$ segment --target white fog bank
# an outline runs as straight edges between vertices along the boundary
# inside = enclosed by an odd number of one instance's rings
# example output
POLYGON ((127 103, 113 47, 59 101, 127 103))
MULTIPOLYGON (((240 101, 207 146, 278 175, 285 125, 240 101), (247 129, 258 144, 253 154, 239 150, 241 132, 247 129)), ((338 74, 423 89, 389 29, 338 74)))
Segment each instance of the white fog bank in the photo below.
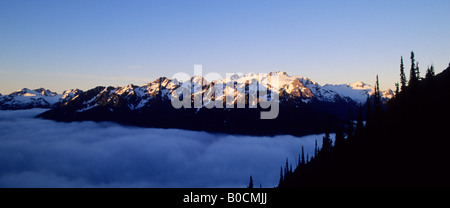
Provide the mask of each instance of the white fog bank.
POLYGON ((280 168, 284 164, 287 156, 294 167, 303 144, 306 152, 311 156, 314 150, 314 143, 316 138, 320 146, 323 135, 312 135, 299 138, 289 135, 272 137, 227 135, 174 129, 161 129, 130 127, 107 122, 82 122, 64 123, 32 118, 45 110, 39 109, 13 111, 0 111, 0 187, 193 187, 247 187, 249 176, 253 176, 255 186, 272 187, 276 186, 279 180, 280 168))

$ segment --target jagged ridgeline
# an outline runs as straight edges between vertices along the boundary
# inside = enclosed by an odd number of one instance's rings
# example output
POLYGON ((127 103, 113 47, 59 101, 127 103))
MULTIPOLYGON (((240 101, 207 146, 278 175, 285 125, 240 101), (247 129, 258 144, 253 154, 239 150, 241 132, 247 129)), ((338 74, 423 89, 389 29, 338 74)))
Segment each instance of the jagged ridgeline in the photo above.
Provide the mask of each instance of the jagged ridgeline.
MULTIPOLYGON (((77 91, 68 96, 55 95, 56 102, 46 104, 40 107, 52 107, 49 111, 42 113, 39 117, 61 121, 112 121, 130 125, 164 128, 177 128, 217 132, 263 135, 285 134, 302 135, 323 132, 323 127, 337 125, 344 119, 348 119, 348 109, 356 111, 360 104, 364 105, 368 95, 373 95, 375 88, 361 82, 339 85, 321 85, 307 78, 296 76, 290 76, 284 72, 273 72, 262 76, 252 73, 240 76, 233 76, 226 79, 209 81, 199 77, 192 77, 189 81, 194 83, 191 96, 193 99, 196 93, 201 93, 203 96, 212 85, 218 86, 217 82, 224 85, 224 96, 228 90, 244 89, 246 108, 236 108, 237 95, 233 98, 234 108, 214 108, 196 107, 175 109, 171 103, 171 95, 184 83, 163 77, 141 86, 131 85, 123 87, 97 87, 84 92, 77 91), (257 91, 251 83, 262 83, 262 79, 266 79, 275 74, 279 76, 279 86, 276 90, 279 94, 279 111, 277 119, 260 120, 260 112, 270 109, 248 108, 248 97, 257 91), (228 89, 227 86, 234 86, 228 89)), ((13 102, 20 103, 26 103, 26 98, 40 98, 45 99, 45 97, 33 96, 8 95, 2 97, 3 101, 2 108, 9 109, 8 104, 13 102)), ((383 92, 383 100, 385 104, 393 95, 391 90, 383 92)), ((213 99, 221 99, 221 97, 213 97, 213 99)))

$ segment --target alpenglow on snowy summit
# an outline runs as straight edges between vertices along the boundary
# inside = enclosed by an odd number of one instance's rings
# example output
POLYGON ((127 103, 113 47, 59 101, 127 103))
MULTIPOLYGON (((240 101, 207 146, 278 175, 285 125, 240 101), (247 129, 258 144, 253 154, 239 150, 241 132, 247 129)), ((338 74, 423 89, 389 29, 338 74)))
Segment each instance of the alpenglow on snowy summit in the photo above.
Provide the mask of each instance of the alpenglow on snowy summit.
POLYGON ((172 92, 171 102, 173 107, 178 109, 182 107, 185 108, 191 108, 193 102, 194 108, 198 108, 205 107, 209 109, 214 108, 224 108, 224 103, 226 108, 233 108, 237 105, 237 108, 257 108, 258 106, 263 109, 271 109, 267 112, 261 112, 260 119, 273 119, 277 117, 279 112, 279 96, 278 92, 279 86, 279 77, 278 73, 268 74, 252 74, 252 79, 238 82, 239 75, 227 72, 226 79, 222 79, 221 75, 217 73, 209 73, 203 76, 202 71, 202 65, 194 65, 194 76, 192 80, 187 73, 178 73, 174 75, 172 79, 179 87, 172 92), (209 84, 206 80, 210 78, 219 78, 209 84), (180 83, 176 79, 187 80, 187 81, 180 83), (204 84, 209 86, 203 90, 204 84))

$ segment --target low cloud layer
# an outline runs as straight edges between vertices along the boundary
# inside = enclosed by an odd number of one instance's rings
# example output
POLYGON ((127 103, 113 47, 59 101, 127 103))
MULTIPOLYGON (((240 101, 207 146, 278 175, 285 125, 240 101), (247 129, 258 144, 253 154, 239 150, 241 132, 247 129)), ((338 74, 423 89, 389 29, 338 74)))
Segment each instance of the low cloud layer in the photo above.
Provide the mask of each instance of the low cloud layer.
POLYGON ((247 187, 249 176, 253 176, 255 186, 272 187, 276 186, 279 179, 280 166, 285 164, 286 157, 294 164, 303 144, 308 155, 313 155, 314 142, 316 138, 320 144, 322 135, 313 135, 300 138, 291 136, 261 137, 228 135, 173 129, 159 129, 128 127, 106 122, 99 123, 91 122, 82 122, 64 123, 32 118, 43 110, 41 109, 15 111, 0 111, 0 187, 247 187))

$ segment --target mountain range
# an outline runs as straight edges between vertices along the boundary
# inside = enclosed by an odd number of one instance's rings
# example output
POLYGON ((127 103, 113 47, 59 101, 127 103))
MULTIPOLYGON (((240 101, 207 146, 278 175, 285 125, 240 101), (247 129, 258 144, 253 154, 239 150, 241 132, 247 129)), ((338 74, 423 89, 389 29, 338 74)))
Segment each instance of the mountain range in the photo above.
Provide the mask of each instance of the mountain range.
MULTIPOLYGON (((139 86, 130 84, 122 87, 104 87, 100 86, 86 91, 78 90, 66 90, 61 95, 42 88, 34 90, 24 89, 0 97, 0 109, 7 109, 50 108, 50 110, 43 113, 39 117, 61 121, 81 121, 85 120, 102 121, 112 121, 132 125, 165 128, 178 128, 219 132, 251 134, 278 134, 282 133, 295 134, 303 134, 319 132, 318 126, 325 126, 331 128, 349 117, 348 111, 357 112, 360 105, 364 105, 368 96, 374 95, 374 88, 366 83, 358 82, 349 84, 333 85, 329 84, 321 85, 308 78, 297 76, 290 76, 285 72, 272 72, 262 76, 252 73, 240 76, 236 75, 228 78, 209 82, 202 77, 194 76, 187 80, 192 86, 191 97, 194 98, 196 93, 206 94, 213 85, 223 84, 224 95, 230 86, 234 86, 234 90, 239 87, 244 88, 246 97, 258 91, 248 84, 254 82, 263 84, 263 80, 275 75, 279 75, 279 87, 271 90, 277 90, 279 94, 280 113, 276 119, 268 120, 260 120, 258 114, 261 109, 243 108, 188 108, 174 109, 171 104, 171 96, 184 82, 164 77, 159 78, 149 83, 139 86)), ((385 102, 394 96, 392 90, 382 91, 382 100, 385 102)), ((238 95, 232 103, 236 105, 238 95)), ((352 118, 356 117, 358 113, 353 113, 352 118)), ((245 106, 249 105, 247 98, 245 106)), ((217 96, 216 100, 223 99, 217 96)))
MULTIPOLYGON (((280 74, 280 85, 279 89, 280 94, 286 93, 294 97, 300 98, 304 102, 315 99, 320 101, 329 102, 337 102, 342 100, 364 104, 368 95, 374 95, 374 87, 362 82, 334 85, 330 84, 320 85, 308 78, 297 76, 290 76, 283 72, 272 72, 280 74)), ((79 89, 66 90, 61 94, 42 88, 31 90, 27 88, 23 88, 8 95, 0 95, 0 110, 13 110, 35 108, 51 108, 67 102, 83 92, 79 89)), ((150 83, 138 86, 132 84, 122 87, 108 87, 110 95, 108 97, 115 95, 120 96, 124 94, 129 95, 136 94, 140 101, 137 105, 129 104, 130 109, 138 109, 144 107, 147 102, 157 97, 170 98, 171 92, 181 84, 175 84, 172 80, 162 77, 150 83)), ((251 73, 246 75, 238 77, 234 80, 239 84, 254 79, 258 79, 255 74, 251 73)), ((394 96, 392 90, 381 91, 384 102, 394 96)), ((91 102, 85 104, 85 108, 78 110, 83 111, 96 106, 93 99, 91 102)), ((224 79, 223 83, 231 80, 224 79)), ((191 79, 196 83, 195 77, 191 79)), ((198 79, 197 82, 205 81, 198 79)), ((201 84, 204 88, 205 84, 201 84)), ((202 93, 206 92, 203 89, 202 93)), ((102 94, 108 91, 103 91, 102 94)), ((207 85, 211 83, 206 82, 207 85)))

